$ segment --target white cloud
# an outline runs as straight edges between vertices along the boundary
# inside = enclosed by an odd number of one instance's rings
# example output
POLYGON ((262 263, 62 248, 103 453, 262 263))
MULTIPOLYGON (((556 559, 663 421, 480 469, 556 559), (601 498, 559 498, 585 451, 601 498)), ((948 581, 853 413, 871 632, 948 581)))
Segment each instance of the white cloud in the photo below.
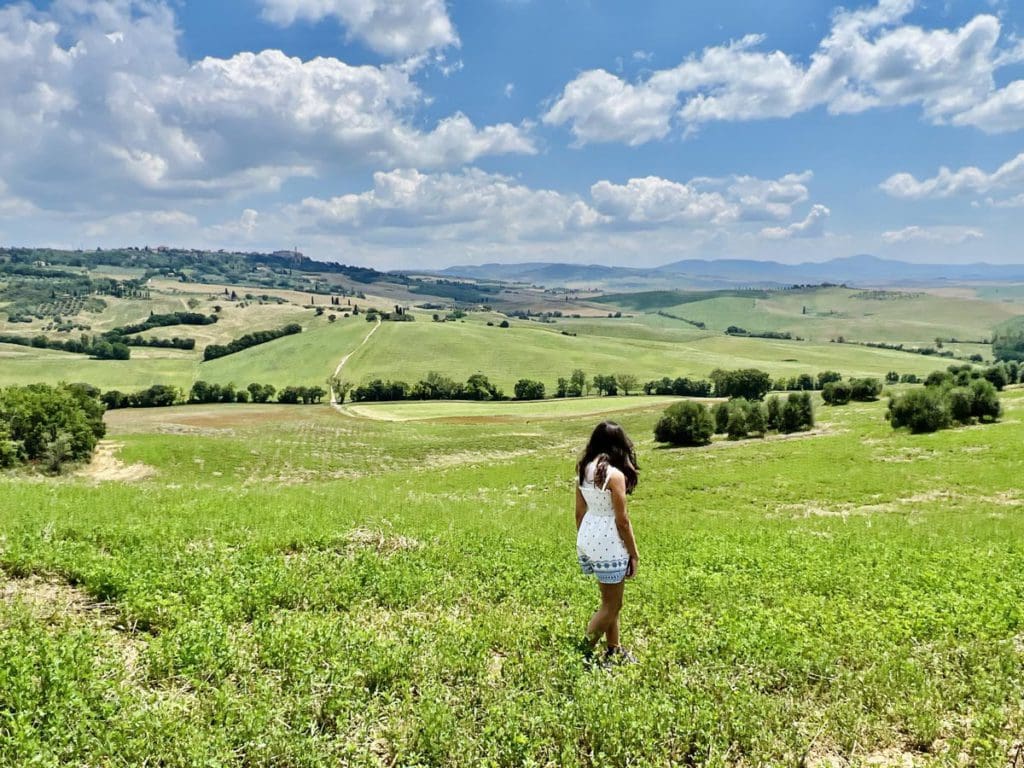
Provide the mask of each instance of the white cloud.
POLYGON ((925 227, 914 225, 899 230, 883 232, 882 239, 888 244, 897 244, 915 241, 945 245, 958 245, 966 242, 984 239, 984 232, 974 228, 958 226, 943 226, 925 227))
POLYGON ((739 216, 739 208, 735 203, 728 201, 719 192, 702 192, 695 186, 672 181, 657 177, 631 178, 624 186, 605 181, 600 181, 591 186, 591 196, 598 211, 621 222, 644 225, 699 221, 720 224, 735 221, 739 216))
MULTIPOLYGON (((919 180, 910 173, 897 173, 882 182, 880 188, 892 197, 909 200, 939 199, 962 195, 983 195, 1024 189, 1024 152, 1005 163, 993 172, 988 173, 977 167, 969 166, 954 170, 942 166, 934 177, 919 180)), ((990 200, 992 204, 1003 208, 1008 201, 990 200)))
MULTIPOLYGON (((407 239, 415 235, 437 240, 512 242, 526 240, 568 241, 585 232, 634 232, 640 230, 725 230, 751 220, 789 218, 794 203, 806 200, 811 173, 791 174, 773 181, 744 176, 719 179, 701 178, 684 183, 656 177, 635 178, 621 184, 601 179, 591 186, 589 200, 551 190, 529 188, 509 177, 468 168, 458 173, 424 173, 412 168, 375 173, 373 189, 328 199, 310 198, 285 210, 285 217, 304 233, 342 233, 378 239, 407 239)), ((792 224, 794 236, 817 236, 816 224, 792 224)))
POLYGON ((1000 48, 1001 24, 995 16, 980 14, 956 30, 926 29, 900 23, 914 5, 912 0, 883 0, 875 7, 835 15, 830 31, 806 63, 783 51, 763 51, 764 36, 750 35, 725 45, 710 47, 670 69, 661 70, 632 83, 601 69, 585 71, 569 83, 542 119, 550 125, 569 125, 578 143, 617 141, 635 145, 667 136, 676 120, 689 131, 706 122, 785 118, 820 106, 832 113, 856 113, 879 107, 918 105, 929 122, 979 125, 989 130, 1009 130, 1024 126, 1024 93, 1018 83, 996 93, 993 74, 999 68, 1024 59, 1024 48, 1000 48))
POLYGON ((515 84, 509 81, 504 87, 503 91, 505 98, 510 98, 513 96, 515 89, 515 84))
POLYGON ((90 222, 84 228, 84 234, 91 238, 119 237, 124 242, 136 237, 158 237, 168 233, 175 234, 184 229, 198 227, 198 221, 194 216, 177 210, 168 210, 164 211, 135 211, 118 214, 90 222))
POLYGON ((1018 80, 991 94, 984 100, 964 112, 953 117, 952 122, 956 125, 969 125, 977 127, 989 133, 998 133, 1014 131, 1024 126, 1024 81, 1018 80))
POLYGON ((461 112, 421 129, 414 112, 426 101, 407 66, 352 66, 331 57, 303 61, 273 50, 188 63, 179 51, 174 14, 162 3, 119 0, 57 0, 48 12, 21 5, 0 8, 0 172, 14 195, 47 208, 93 207, 109 209, 170 198, 213 198, 278 188, 287 178, 345 172, 386 164, 434 168, 471 162, 485 155, 535 152, 527 124, 477 127, 461 112))
POLYGON ((773 240, 780 240, 798 238, 818 238, 825 235, 825 224, 831 213, 830 209, 823 205, 815 204, 803 221, 793 223, 785 227, 772 227, 762 229, 760 234, 763 238, 773 240))
POLYGON ((360 40, 379 53, 394 56, 408 56, 460 43, 443 0, 260 0, 265 18, 282 26, 290 26, 298 20, 318 22, 327 17, 334 17, 346 27, 350 36, 360 40))
POLYGON ((512 178, 469 168, 460 173, 425 174, 413 169, 374 173, 374 189, 358 194, 349 194, 326 200, 309 198, 286 212, 302 226, 319 231, 360 231, 371 233, 387 230, 433 230, 437 237, 460 239, 508 240, 538 237, 557 237, 567 232, 596 225, 601 217, 580 199, 548 190, 535 190, 517 183, 512 178))
POLYGON ((672 112, 677 102, 675 93, 660 91, 647 84, 633 85, 604 70, 592 70, 583 73, 567 85, 558 100, 542 118, 545 123, 555 125, 572 123, 572 131, 579 144, 595 141, 619 141, 634 146, 665 137, 669 132, 672 112))

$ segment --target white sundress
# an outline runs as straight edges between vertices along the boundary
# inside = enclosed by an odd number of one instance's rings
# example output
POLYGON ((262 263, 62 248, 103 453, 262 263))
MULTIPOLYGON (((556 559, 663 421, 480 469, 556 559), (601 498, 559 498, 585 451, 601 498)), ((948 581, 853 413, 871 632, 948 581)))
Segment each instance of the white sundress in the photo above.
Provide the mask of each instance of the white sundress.
MULTIPOLYGON (((603 488, 598 488, 594 483, 595 465, 593 461, 585 468, 584 481, 578 485, 588 507, 577 534, 577 556, 583 574, 596 576, 599 582, 607 584, 617 584, 625 578, 630 558, 616 526, 611 491, 607 489, 607 478, 603 488)), ((608 475, 619 470, 609 466, 608 475)))

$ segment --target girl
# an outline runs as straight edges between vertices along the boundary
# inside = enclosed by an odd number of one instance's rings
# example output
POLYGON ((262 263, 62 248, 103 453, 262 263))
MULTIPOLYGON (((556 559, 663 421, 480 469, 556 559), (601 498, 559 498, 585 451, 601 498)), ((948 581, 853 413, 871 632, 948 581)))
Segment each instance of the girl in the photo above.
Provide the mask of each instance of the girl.
POLYGON ((610 662, 635 662, 635 658, 619 644, 619 614, 622 603, 625 579, 634 577, 637 572, 639 558, 632 528, 626 507, 626 496, 632 493, 638 481, 638 468, 633 445, 620 425, 606 420, 596 426, 577 467, 576 502, 577 547, 578 560, 585 575, 596 574, 601 594, 601 605, 590 620, 582 646, 585 656, 589 659, 602 634, 606 639, 605 661, 610 662))

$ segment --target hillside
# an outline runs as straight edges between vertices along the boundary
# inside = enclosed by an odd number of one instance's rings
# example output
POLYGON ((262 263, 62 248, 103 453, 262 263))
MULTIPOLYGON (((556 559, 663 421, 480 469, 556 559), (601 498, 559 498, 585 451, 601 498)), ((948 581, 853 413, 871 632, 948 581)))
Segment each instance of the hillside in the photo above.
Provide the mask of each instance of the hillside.
POLYGON ((992 282, 1024 282, 1024 265, 966 264, 920 264, 884 259, 869 255, 856 255, 827 261, 786 264, 773 261, 748 259, 682 260, 647 269, 550 263, 492 264, 449 267, 441 272, 446 275, 479 279, 497 279, 550 286, 561 285, 582 285, 599 286, 612 290, 648 290, 660 287, 680 289, 709 289, 739 287, 782 287, 797 284, 839 283, 861 286, 940 286, 992 282))

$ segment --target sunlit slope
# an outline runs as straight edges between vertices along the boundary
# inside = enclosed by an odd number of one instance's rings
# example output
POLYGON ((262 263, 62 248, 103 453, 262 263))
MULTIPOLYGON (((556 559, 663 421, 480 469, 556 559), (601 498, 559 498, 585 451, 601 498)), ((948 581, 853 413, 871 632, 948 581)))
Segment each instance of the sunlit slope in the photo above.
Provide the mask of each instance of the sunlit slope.
POLYGON ((859 290, 830 288, 771 292, 752 292, 751 296, 736 294, 670 304, 671 295, 666 293, 651 296, 649 302, 641 295, 633 299, 624 295, 618 305, 628 309, 636 307, 649 312, 661 311, 691 320, 705 323, 709 329, 723 331, 730 326, 738 326, 752 332, 781 331, 816 341, 827 341, 841 336, 849 340, 899 342, 907 344, 931 344, 937 338, 973 341, 989 338, 995 326, 1024 312, 1024 305, 970 298, 959 298, 923 293, 859 290))
POLYGON ((157 383, 190 387, 196 363, 189 353, 172 350, 133 348, 131 360, 124 361, 91 359, 83 355, 4 344, 0 344, 0 386, 31 383, 84 382, 103 389, 119 389, 123 391, 132 391, 145 388, 157 383))
POLYGON ((581 333, 569 336, 524 322, 515 322, 508 330, 470 323, 385 323, 371 341, 354 354, 345 369, 345 378, 357 383, 380 377, 414 382, 430 371, 439 371, 460 381, 480 371, 508 392, 519 378, 539 379, 552 389, 557 379, 580 367, 590 375, 631 373, 643 380, 668 376, 706 377, 714 368, 759 367, 777 376, 832 369, 851 375, 883 375, 890 370, 922 374, 946 365, 947 361, 910 354, 840 344, 778 341, 714 335, 696 335, 689 341, 668 342, 646 338, 612 337, 581 333))
POLYGON ((280 387, 288 385, 324 385, 337 366, 340 359, 353 350, 373 328, 373 324, 365 322, 359 317, 307 329, 298 334, 271 341, 231 355, 198 364, 196 377, 211 383, 246 385, 251 382, 268 383, 280 387))

